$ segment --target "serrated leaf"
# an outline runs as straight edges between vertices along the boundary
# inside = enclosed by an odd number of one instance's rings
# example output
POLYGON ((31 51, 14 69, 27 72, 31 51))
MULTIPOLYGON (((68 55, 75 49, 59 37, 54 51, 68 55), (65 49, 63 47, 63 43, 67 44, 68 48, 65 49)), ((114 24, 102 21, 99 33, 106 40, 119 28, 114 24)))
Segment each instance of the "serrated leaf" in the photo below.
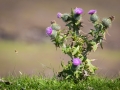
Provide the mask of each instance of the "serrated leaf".
POLYGON ((98 45, 96 44, 95 44, 92 46, 93 48, 94 53, 97 49, 98 45))
POLYGON ((86 76, 84 77, 89 76, 87 71, 85 69, 84 72, 84 76, 86 76))
POLYGON ((90 41, 90 43, 93 47, 96 43, 95 41, 90 41))
POLYGON ((94 31, 96 30, 91 29, 89 33, 90 35, 94 36, 94 31))
POLYGON ((94 75, 94 73, 97 68, 91 64, 91 60, 88 59, 86 60, 89 67, 90 73, 91 71, 94 75))
POLYGON ((72 27, 72 25, 71 27, 72 22, 69 23, 65 25, 69 27, 69 29, 70 31, 72 27))
POLYGON ((100 30, 104 29, 103 28, 103 25, 101 23, 99 29, 100 30))
POLYGON ((66 49, 66 53, 68 53, 70 50, 68 46, 66 49))
POLYGON ((74 49, 72 53, 72 55, 75 55, 79 50, 79 46, 76 46, 78 47, 74 49))
POLYGON ((75 71, 74 74, 77 79, 79 76, 79 72, 77 71, 75 71))
POLYGON ((102 40, 100 40, 100 45, 103 50, 102 40))
POLYGON ((79 21, 75 23, 75 25, 79 25, 80 23, 80 21, 79 21))

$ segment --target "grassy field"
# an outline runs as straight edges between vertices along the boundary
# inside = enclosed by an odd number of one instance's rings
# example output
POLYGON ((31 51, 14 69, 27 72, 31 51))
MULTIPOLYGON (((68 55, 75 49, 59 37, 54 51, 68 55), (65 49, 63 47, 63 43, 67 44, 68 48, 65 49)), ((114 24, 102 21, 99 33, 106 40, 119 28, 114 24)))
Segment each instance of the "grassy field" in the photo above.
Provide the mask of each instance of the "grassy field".
POLYGON ((91 77, 87 80, 80 81, 80 82, 76 84, 72 81, 60 81, 55 78, 47 78, 40 76, 32 76, 32 77, 24 75, 19 75, 21 76, 13 77, 12 76, 0 79, 0 90, 120 90, 120 80, 118 79, 110 79, 98 77, 94 76, 96 77, 91 77))

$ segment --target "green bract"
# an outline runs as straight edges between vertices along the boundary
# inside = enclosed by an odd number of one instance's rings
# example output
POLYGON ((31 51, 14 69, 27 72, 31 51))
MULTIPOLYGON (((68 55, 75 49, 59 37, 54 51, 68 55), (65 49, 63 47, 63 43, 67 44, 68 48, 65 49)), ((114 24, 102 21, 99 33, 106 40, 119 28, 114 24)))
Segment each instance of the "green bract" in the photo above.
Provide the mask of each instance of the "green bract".
POLYGON ((93 14, 90 16, 90 20, 93 22, 94 22, 98 21, 98 17, 97 14, 93 14))
MULTIPOLYGON (((75 82, 80 80, 85 79, 89 76, 95 74, 95 70, 98 69, 94 66, 93 66, 91 62, 93 60, 88 59, 88 53, 90 53, 92 51, 96 51, 99 45, 103 48, 102 43, 105 38, 105 34, 107 29, 111 24, 112 20, 108 18, 109 19, 104 19, 101 21, 97 18, 99 18, 96 13, 93 13, 93 11, 89 12, 93 14, 90 14, 90 20, 92 23, 94 27, 94 29, 90 29, 90 32, 87 34, 82 34, 80 33, 82 26, 83 28, 82 21, 82 14, 78 15, 74 13, 74 9, 73 11, 72 9, 70 14, 66 13, 62 14, 60 12, 60 15, 62 15, 61 18, 66 24, 65 26, 69 29, 67 30, 62 30, 58 24, 54 21, 55 22, 51 23, 51 26, 53 30, 54 34, 50 36, 52 41, 55 45, 57 47, 61 48, 64 54, 67 54, 71 59, 68 63, 67 65, 63 65, 63 63, 61 63, 61 65, 63 68, 63 70, 62 71, 58 73, 58 77, 60 77, 60 79, 64 79, 71 80, 75 81, 75 82), (81 60, 81 64, 77 66, 73 65, 72 60, 75 58, 77 58, 81 60), (57 32, 54 32, 55 31, 57 32)), ((98 11, 94 11, 96 12, 98 11)))
POLYGON ((61 18, 63 18, 61 19, 65 22, 68 22, 70 19, 70 15, 68 13, 64 13, 61 18))

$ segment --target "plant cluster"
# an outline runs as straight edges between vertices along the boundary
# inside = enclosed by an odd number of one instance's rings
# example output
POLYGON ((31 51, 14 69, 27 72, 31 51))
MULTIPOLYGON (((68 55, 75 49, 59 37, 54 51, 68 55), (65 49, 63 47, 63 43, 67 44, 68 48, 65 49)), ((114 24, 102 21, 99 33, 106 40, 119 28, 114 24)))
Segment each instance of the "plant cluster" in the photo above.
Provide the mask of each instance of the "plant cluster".
POLYGON ((81 28, 83 27, 83 23, 82 18, 83 10, 82 8, 78 8, 76 7, 75 9, 71 9, 71 13, 63 13, 63 14, 59 12, 57 14, 57 18, 62 19, 65 23, 66 29, 61 29, 61 27, 57 24, 55 20, 51 21, 51 26, 47 27, 46 29, 46 33, 51 39, 55 45, 57 49, 58 47, 62 49, 63 53, 68 55, 71 59, 68 63, 67 65, 63 65, 63 63, 61 63, 63 70, 57 74, 57 75, 63 79, 72 80, 78 81, 84 79, 89 76, 95 74, 95 69, 96 71, 97 67, 93 66, 91 62, 93 60, 88 59, 88 55, 93 49, 94 53, 97 49, 99 45, 103 48, 102 43, 105 39, 106 32, 109 27, 110 27, 112 22, 114 18, 113 16, 106 18, 102 18, 104 19, 100 20, 97 14, 97 10, 91 10, 87 13, 90 15, 90 22, 93 24, 94 28, 95 29, 90 29, 90 32, 86 34, 85 34, 81 32, 81 28))

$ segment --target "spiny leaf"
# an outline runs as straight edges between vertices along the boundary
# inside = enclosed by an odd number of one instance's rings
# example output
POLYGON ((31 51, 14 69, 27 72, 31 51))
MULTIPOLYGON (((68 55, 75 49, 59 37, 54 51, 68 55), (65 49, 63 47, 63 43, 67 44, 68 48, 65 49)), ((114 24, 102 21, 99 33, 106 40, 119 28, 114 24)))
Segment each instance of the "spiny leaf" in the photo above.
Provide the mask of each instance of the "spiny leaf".
POLYGON ((75 55, 79 50, 79 44, 76 49, 75 47, 74 51, 73 49, 72 55, 75 55))
POLYGON ((93 48, 94 53, 97 49, 98 45, 96 44, 95 44, 92 46, 93 48))

